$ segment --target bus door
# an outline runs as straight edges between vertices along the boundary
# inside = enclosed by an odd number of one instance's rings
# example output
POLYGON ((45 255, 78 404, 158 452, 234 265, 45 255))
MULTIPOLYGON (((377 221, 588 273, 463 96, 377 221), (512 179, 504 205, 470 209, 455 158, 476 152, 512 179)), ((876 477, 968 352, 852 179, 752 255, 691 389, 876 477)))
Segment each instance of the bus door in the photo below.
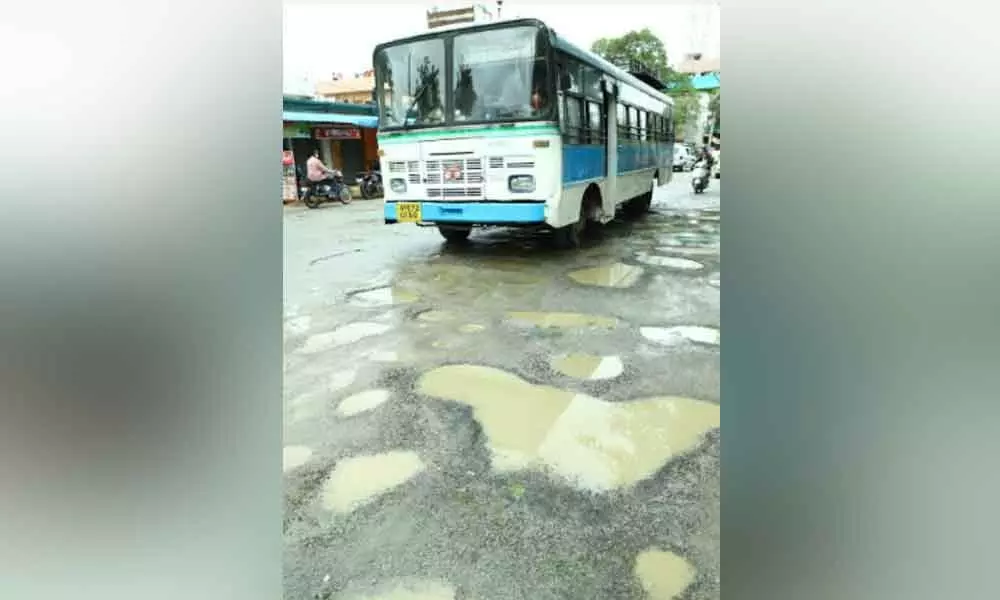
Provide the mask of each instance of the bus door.
POLYGON ((606 189, 603 200, 603 208, 606 215, 614 215, 618 196, 617 183, 618 143, 617 94, 617 85, 606 79, 602 81, 603 95, 603 137, 605 141, 606 171, 606 189))

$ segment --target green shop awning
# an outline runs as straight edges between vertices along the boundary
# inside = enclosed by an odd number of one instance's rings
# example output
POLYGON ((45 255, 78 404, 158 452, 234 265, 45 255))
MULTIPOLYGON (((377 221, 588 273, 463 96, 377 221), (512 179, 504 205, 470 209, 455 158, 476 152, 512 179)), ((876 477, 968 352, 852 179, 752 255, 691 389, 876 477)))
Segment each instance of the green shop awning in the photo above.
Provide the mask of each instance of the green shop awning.
POLYGON ((353 115, 338 113, 304 112, 303 111, 283 111, 283 121, 288 122, 297 122, 323 124, 348 124, 360 127, 371 128, 377 127, 377 117, 366 115, 353 115))

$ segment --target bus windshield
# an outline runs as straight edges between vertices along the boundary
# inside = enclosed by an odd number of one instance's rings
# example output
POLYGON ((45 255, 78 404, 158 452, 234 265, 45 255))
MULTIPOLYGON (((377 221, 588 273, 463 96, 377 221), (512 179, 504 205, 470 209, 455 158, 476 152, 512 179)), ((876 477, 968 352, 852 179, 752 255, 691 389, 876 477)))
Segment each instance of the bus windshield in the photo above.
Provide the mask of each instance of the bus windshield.
POLYGON ((549 113, 545 55, 537 50, 538 29, 533 27, 517 27, 483 31, 455 36, 453 49, 454 117, 456 122, 471 121, 488 121, 537 118, 549 113))
POLYGON ((443 39, 431 39, 408 44, 392 46, 378 52, 375 60, 376 79, 382 90, 378 104, 380 108, 380 126, 389 128, 407 125, 430 125, 443 123, 445 114, 444 99, 445 46, 443 39))
POLYGON ((394 45, 383 48, 374 56, 381 128, 397 128, 449 124, 551 118, 551 105, 544 37, 538 27, 520 26, 457 34, 447 46, 444 37, 394 45), (445 78, 445 47, 452 48, 452 72, 445 78))

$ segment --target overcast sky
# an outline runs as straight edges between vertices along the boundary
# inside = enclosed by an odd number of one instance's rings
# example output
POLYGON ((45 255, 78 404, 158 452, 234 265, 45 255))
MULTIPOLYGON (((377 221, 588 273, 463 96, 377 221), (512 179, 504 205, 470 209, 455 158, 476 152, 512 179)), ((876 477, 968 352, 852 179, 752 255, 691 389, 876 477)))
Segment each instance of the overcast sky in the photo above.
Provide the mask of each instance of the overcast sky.
MULTIPOLYGON (((335 3, 322 0, 285 0, 283 31, 284 86, 286 91, 311 92, 315 81, 329 78, 332 72, 343 72, 346 76, 370 68, 373 47, 378 43, 426 30, 426 12, 434 3, 383 4, 379 3, 335 3)), ((573 3, 538 4, 526 2, 503 2, 502 17, 534 17, 542 20, 578 45, 589 48, 591 43, 601 37, 620 35, 630 30, 648 27, 664 41, 670 63, 675 64, 688 52, 701 51, 708 55, 719 56, 720 32, 718 0, 688 0, 682 3, 615 4, 593 5, 573 3)), ((495 10, 495 2, 484 2, 490 10, 495 10)))

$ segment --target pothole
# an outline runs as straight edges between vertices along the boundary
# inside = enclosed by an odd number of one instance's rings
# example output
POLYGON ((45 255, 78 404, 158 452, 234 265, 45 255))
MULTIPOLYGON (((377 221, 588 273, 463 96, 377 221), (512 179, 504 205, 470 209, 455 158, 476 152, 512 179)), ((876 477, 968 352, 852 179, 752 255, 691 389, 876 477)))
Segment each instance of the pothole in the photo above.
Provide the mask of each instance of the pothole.
POLYGON ((283 449, 283 472, 287 472, 293 470, 306 463, 312 457, 312 450, 304 446, 285 446, 283 449))
POLYGON ((618 402, 608 402, 571 391, 531 383, 503 370, 475 365, 450 365, 427 372, 417 382, 418 393, 471 406, 488 440, 493 468, 501 472, 538 468, 557 476, 571 485, 587 491, 600 492, 627 487, 651 476, 672 459, 695 448, 707 432, 719 426, 720 409, 717 404, 681 397, 657 397, 618 402))
POLYGON ((634 286, 638 281, 644 271, 641 267, 619 263, 583 269, 571 272, 567 275, 579 284, 601 287, 626 288, 634 286))
POLYGON ((553 370, 570 377, 586 380, 604 380, 616 378, 624 372, 624 364, 619 356, 597 356, 579 353, 575 353, 552 358, 551 365, 553 370))
POLYGON ((602 328, 609 329, 617 326, 617 319, 609 317, 576 313, 552 312, 538 312, 516 311, 508 313, 508 318, 514 323, 530 325, 541 328, 581 329, 586 328, 602 328))
POLYGON ((382 334, 392 329, 391 325, 381 323, 357 322, 346 325, 332 331, 313 335, 307 339, 300 352, 307 354, 313 354, 325 351, 335 347, 355 343, 365 338, 382 334))
POLYGON ((338 462, 324 485, 322 493, 322 502, 324 507, 336 513, 348 513, 370 502, 379 496, 408 481, 424 470, 426 466, 417 454, 411 451, 394 451, 381 454, 351 457, 338 462))
POLYGON ((391 392, 383 389, 374 389, 355 394, 343 400, 338 406, 336 410, 337 414, 343 417, 349 417, 372 410, 384 403, 389 399, 391 392))
POLYGON ((401 288, 390 286, 387 286, 378 288, 353 292, 347 295, 347 302, 355 306, 372 307, 411 303, 419 300, 419 295, 414 292, 401 288))
POLYGON ((664 256, 645 254, 639 254, 635 259, 646 264, 679 270, 690 271, 700 270, 705 267, 701 263, 688 259, 670 256, 664 256))
POLYGON ((653 548, 645 551, 636 556, 635 575, 650 600, 671 600, 680 596, 694 580, 696 571, 685 559, 673 553, 653 548))
POLYGON ((675 326, 671 327, 640 327, 640 334, 647 339, 658 344, 671 346, 687 342, 718 346, 720 342, 720 330, 715 328, 699 326, 675 326))
POLYGON ((450 311, 431 309, 432 310, 427 310, 417 315, 418 320, 428 323, 439 323, 454 320, 456 317, 455 313, 450 311))
POLYGON ((442 581, 432 580, 418 580, 416 581, 394 582, 379 586, 380 590, 372 592, 338 596, 338 600, 455 600, 456 590, 450 585, 442 581))

